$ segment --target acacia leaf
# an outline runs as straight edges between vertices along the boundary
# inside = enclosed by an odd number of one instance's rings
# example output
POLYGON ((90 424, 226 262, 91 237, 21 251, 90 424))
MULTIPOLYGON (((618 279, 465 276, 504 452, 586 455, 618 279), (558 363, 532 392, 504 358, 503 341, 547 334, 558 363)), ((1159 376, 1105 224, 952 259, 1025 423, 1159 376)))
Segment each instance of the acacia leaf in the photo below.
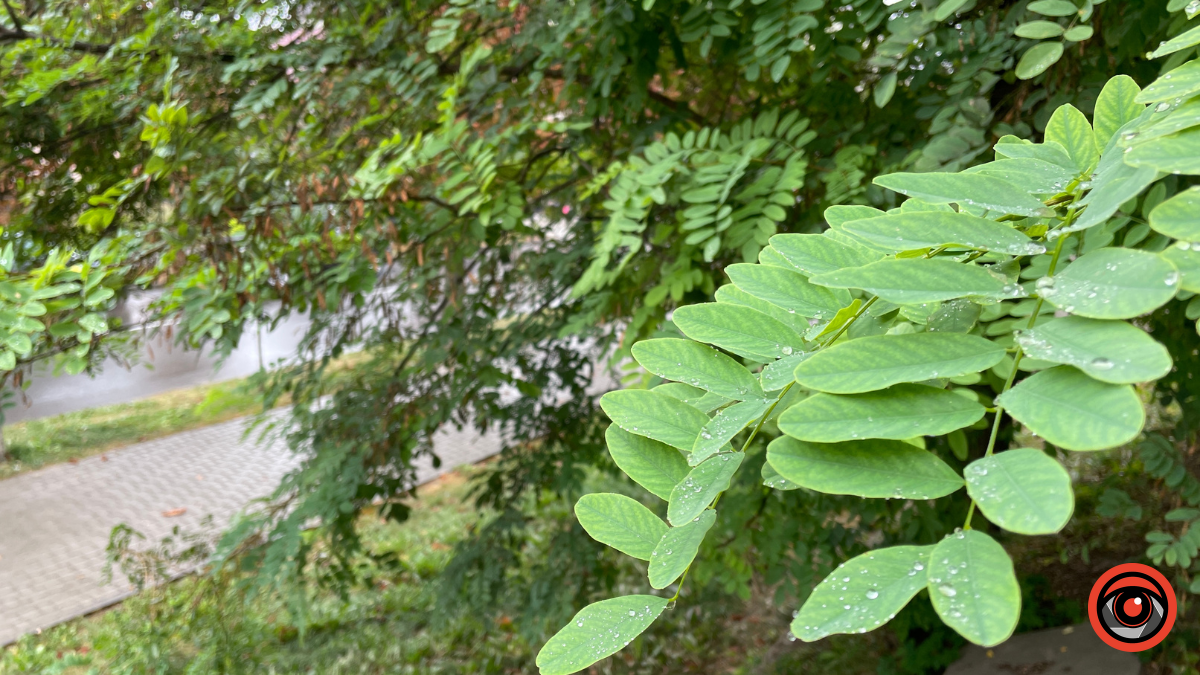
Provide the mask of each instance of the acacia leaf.
POLYGON ((1000 544, 984 533, 973 529, 949 535, 936 545, 929 558, 928 581, 929 594, 934 608, 943 621, 969 641, 990 648, 1008 639, 1015 629, 1020 613, 1021 595, 1011 559, 1000 544))
POLYGON ((1103 383, 1070 366, 1059 366, 1033 374, 995 399, 1014 418, 1050 443, 1070 450, 1085 451, 1112 448, 1133 440, 1141 431, 1146 419, 1140 400, 1131 386, 1103 383))
POLYGON ((872 498, 935 499, 957 491, 963 486, 963 481, 953 470, 934 454, 903 441, 872 439, 829 444, 805 442, 783 435, 769 444, 767 460, 780 476, 800 486, 823 493, 849 495, 872 498))
POLYGON ((902 440, 924 435, 939 436, 972 424, 983 417, 985 410, 979 403, 944 389, 918 384, 898 384, 883 390, 850 395, 817 394, 809 397, 787 409, 778 419, 778 426, 784 433, 799 440, 828 443, 871 438, 902 440))
POLYGON ((968 494, 977 504, 985 517, 1005 530, 1026 535, 1052 534, 1061 530, 1070 519, 1074 506, 1074 497, 1070 477, 1061 464, 1038 449, 1017 448, 976 460, 965 467, 964 472, 968 494))
POLYGON ((646 595, 633 595, 609 599, 591 604, 580 611, 542 647, 535 660, 541 675, 571 675, 621 650, 653 623, 667 606, 669 599, 646 595))
POLYGON ((811 642, 835 634, 861 633, 880 627, 902 610, 927 583, 927 569, 934 546, 897 546, 864 553, 841 564, 816 586, 792 621, 791 632, 800 639, 811 642))

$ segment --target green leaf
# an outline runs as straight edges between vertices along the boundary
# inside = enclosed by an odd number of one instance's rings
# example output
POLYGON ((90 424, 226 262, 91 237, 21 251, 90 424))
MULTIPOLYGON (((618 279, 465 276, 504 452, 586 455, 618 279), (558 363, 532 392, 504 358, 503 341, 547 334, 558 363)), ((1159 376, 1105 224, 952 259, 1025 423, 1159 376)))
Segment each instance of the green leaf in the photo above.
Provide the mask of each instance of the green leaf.
POLYGON ((1048 215, 1052 212, 1040 201, 1016 186, 994 177, 979 174, 963 173, 894 173, 876 177, 873 182, 888 189, 935 204, 955 203, 1003 213, 1035 217, 1048 215))
POLYGON ((1110 79, 1105 85, 1098 97, 1093 118, 1097 147, 1104 148, 1121 127, 1138 117, 1145 108, 1136 102, 1140 89, 1135 81, 1127 75, 1119 75, 1110 79))
POLYGON ((677 526, 687 523, 702 513, 717 496, 728 488, 731 480, 744 458, 744 453, 722 453, 712 457, 695 467, 673 490, 668 506, 668 519, 671 524, 677 526))
POLYGON ((998 143, 993 147, 998 156, 1010 159, 1039 159, 1062 167, 1071 171, 1073 176, 1079 173, 1074 162, 1067 153, 1066 149, 1054 142, 1035 144, 1025 141, 1011 142, 998 143))
POLYGON ((689 405, 707 414, 732 402, 732 400, 683 383, 670 382, 653 387, 652 391, 668 395, 689 405))
POLYGON ((963 299, 957 299, 942 304, 927 318, 927 332, 942 332, 965 333, 969 332, 980 318, 982 308, 979 304, 963 299))
POLYGON ((542 647, 535 659, 541 675, 568 675, 579 671, 621 650, 653 623, 667 606, 669 599, 646 595, 635 595, 615 598, 594 603, 584 608, 542 647))
POLYGON ((969 449, 966 435, 960 429, 951 433, 947 437, 947 441, 955 457, 960 461, 965 461, 968 456, 969 449))
POLYGON ((777 251, 790 263, 799 270, 811 275, 834 271, 839 269, 857 267, 879 260, 880 255, 865 248, 852 244, 837 241, 824 234, 782 234, 773 236, 770 240, 771 247, 777 251))
POLYGON ((801 316, 828 320, 842 307, 850 303, 851 299, 848 293, 813 285, 801 274, 780 268, 754 264, 741 263, 726 267, 725 272, 737 287, 755 297, 801 316))
POLYGON ((954 14, 967 3, 968 0, 943 0, 936 8, 934 17, 937 22, 944 21, 954 14))
POLYGON ((903 213, 845 223, 843 229, 858 237, 891 251, 904 251, 923 248, 935 248, 942 245, 955 245, 968 248, 1019 255, 1037 255, 1045 252, 1045 247, 1032 241, 1029 237, 1005 224, 959 212, 923 212, 919 213, 903 213))
POLYGON ((804 347, 803 339, 794 331, 782 323, 756 310, 746 307, 720 303, 702 303, 678 308, 671 319, 685 335, 697 341, 712 344, 744 357, 767 362, 802 351, 804 347))
POLYGON ((626 431, 653 439, 684 451, 689 451, 700 431, 709 421, 708 416, 695 408, 661 392, 642 390, 609 391, 600 400, 601 407, 613 422, 626 431))
POLYGON ((0 351, 0 371, 10 371, 14 369, 16 365, 16 355, 10 350, 5 349, 0 351))
MULTIPOLYGON (((1119 142, 1121 147, 1129 147, 1146 142, 1148 140, 1165 136, 1189 129, 1200 125, 1200 100, 1192 99, 1174 108, 1167 113, 1153 115, 1148 122, 1130 126, 1132 130, 1122 133, 1119 142)), ((1164 103, 1160 103, 1156 108, 1164 107, 1164 103)), ((1139 111, 1145 107, 1138 105, 1139 111)))
POLYGON ((1200 44, 1200 26, 1191 29, 1162 44, 1151 54, 1151 58, 1159 58, 1200 44))
POLYGON ((800 489, 800 486, 782 477, 778 473, 768 462, 764 462, 760 472, 765 486, 775 489, 788 491, 793 490, 800 489))
POLYGON ((71 355, 64 361, 63 370, 69 375, 77 375, 83 372, 88 367, 88 360, 76 355, 71 355))
MULTIPOLYGON (((897 82, 897 76, 895 72, 889 72, 883 76, 875 86, 873 92, 874 103, 879 108, 884 108, 894 95, 897 82)), ((946 0, 949 2, 957 2, 961 0, 946 0)))
POLYGON ((912 258, 908 259, 886 259, 862 267, 845 269, 813 276, 809 279, 814 284, 846 288, 859 288, 870 292, 889 302, 902 305, 931 303, 962 297, 976 296, 1003 299, 1024 296, 1024 291, 1019 285, 1010 283, 973 264, 958 263, 943 259, 912 258))
POLYGON ((1075 504, 1070 476, 1059 462, 1037 449, 1020 448, 1003 452, 974 461, 963 470, 968 493, 988 519, 1005 530, 1026 535, 1050 534, 1060 531, 1070 519, 1075 504))
POLYGON ((632 347, 633 357, 647 370, 661 377, 695 386, 734 400, 745 400, 749 398, 763 398, 764 394, 755 376, 731 358, 709 347, 690 340, 671 338, 642 340, 632 347))
POLYGON ((796 381, 807 388, 829 393, 848 394, 879 390, 898 383, 919 382, 936 378, 949 378, 985 370, 999 363, 1005 353, 1004 347, 978 336, 954 333, 912 333, 908 334, 870 336, 844 342, 818 352, 798 365, 794 373, 796 381))
POLYGON ((794 369, 800 362, 811 356, 811 352, 801 352, 767 364, 760 373, 760 379, 764 391, 771 392, 780 390, 794 381, 794 369))
POLYGON ((1161 256, 1175 266, 1181 276, 1180 289, 1195 293, 1200 291, 1200 245, 1184 241, 1180 241, 1161 252, 1161 256))
POLYGON ((963 481, 948 465, 931 453, 903 441, 887 440, 863 440, 832 444, 811 443, 784 436, 773 440, 768 447, 767 460, 782 477, 803 487, 829 494, 839 494, 873 498, 934 499, 950 494, 963 487, 963 481))
POLYGON ((689 465, 697 465, 721 450, 737 433, 763 416, 769 407, 774 403, 774 399, 756 399, 742 402, 719 411, 698 434, 688 460, 689 465))
POLYGON ((1085 41, 1092 38, 1094 31, 1093 27, 1089 25, 1079 25, 1070 29, 1064 34, 1064 38, 1068 41, 1073 42, 1078 42, 1085 41))
POLYGON ((1193 508, 1178 508, 1170 511, 1164 515, 1164 519, 1168 522, 1182 522, 1195 520, 1200 518, 1200 510, 1193 508))
POLYGON ((1028 10, 1047 16, 1062 17, 1071 16, 1077 13, 1078 9, 1073 3, 1066 0, 1036 0, 1027 6, 1028 10))
POLYGON ((791 58, 789 54, 784 54, 777 59, 772 65, 770 74, 773 82, 779 82, 783 77, 787 70, 788 65, 790 65, 791 58))
POLYGON ((1095 182, 1091 190, 1079 204, 1087 206, 1081 217, 1061 231, 1066 232, 1083 230, 1107 221, 1127 201, 1136 197, 1152 182, 1158 177, 1156 171, 1151 168, 1136 168, 1120 161, 1098 172, 1099 177, 1095 182))
POLYGON ((657 544, 668 529, 665 523, 641 503, 624 495, 605 493, 583 495, 576 504, 574 510, 581 525, 593 539, 635 558, 648 561, 657 544))
POLYGON ((1057 143, 1064 147, 1080 171, 1087 171, 1096 166, 1100 156, 1100 150, 1097 146, 1095 134, 1085 115, 1069 103, 1056 108, 1045 128, 1045 140, 1057 143))
POLYGON ((1146 104, 1170 101, 1188 98, 1200 90, 1200 61, 1192 60, 1161 76, 1140 92, 1136 98, 1136 102, 1146 104))
POLYGON ((29 354, 32 349, 32 342, 28 336, 22 333, 12 333, 5 339, 5 343, 9 348, 20 356, 25 356, 29 354))
POLYGON ((632 479, 650 492, 664 500, 669 500, 671 492, 677 484, 685 478, 690 469, 685 459, 678 450, 660 442, 627 432, 613 424, 608 427, 605 434, 608 450, 617 466, 632 479))
POLYGON ((39 289, 33 292, 32 298, 38 300, 57 297, 79 291, 81 287, 78 283, 68 283, 56 284, 39 289))
POLYGON ((1161 203, 1150 212, 1148 221, 1151 228, 1169 237, 1189 242, 1200 241, 1200 186, 1187 189, 1161 203))
POLYGON ((792 621, 791 633, 808 643, 835 634, 849 634, 870 631, 886 623, 908 604, 917 593, 926 587, 929 557, 935 546, 897 546, 864 553, 843 563, 816 586, 792 621))
POLYGON ((1075 315, 1101 319, 1129 319, 1150 312, 1168 302, 1175 295, 1181 277, 1175 266, 1157 254, 1122 248, 1103 248, 1088 253, 1076 260, 1063 272, 1038 281, 1038 294, 1057 307, 1075 315))
POLYGON ((836 230, 840 228, 843 223, 850 221, 885 215, 884 212, 869 206, 859 205, 835 205, 828 208, 822 213, 831 229, 836 230))
POLYGON ((1064 51, 1064 45, 1060 42, 1042 42, 1029 49, 1022 57, 1016 67, 1015 71, 1018 78, 1024 80, 1028 80, 1041 74, 1060 59, 1064 51))
POLYGON ((1005 641, 1013 633, 1020 615, 1021 595, 1011 560, 1000 544, 982 532, 970 530, 949 535, 936 545, 929 558, 928 585, 932 604, 943 621, 969 641, 989 648, 1005 641))
POLYGON ((668 530, 653 551, 648 568, 649 581, 652 588, 663 589, 673 583, 687 568, 692 563, 705 536, 716 520, 716 510, 706 509, 691 521, 668 530))
POLYGON ((1132 146, 1123 158, 1126 164, 1136 167, 1152 168, 1160 172, 1191 175, 1200 175, 1200 145, 1200 129, 1193 128, 1186 131, 1157 138, 1132 146))
POLYGON ((1035 20, 1018 25, 1014 30, 1014 34, 1018 37, 1030 39, 1043 39, 1057 37, 1064 33, 1063 27, 1057 23, 1044 20, 1035 20))
POLYGON ((108 324, 103 315, 95 313, 90 313, 80 318, 78 321, 79 326, 93 333, 105 333, 108 329, 108 324))
POLYGON ((1032 194, 1055 194, 1062 191, 1075 178, 1075 172, 1057 164, 1029 157, 1010 159, 1002 159, 966 169, 967 173, 978 173, 1004 180, 1032 194))
POLYGON ((1134 439, 1141 432, 1145 419, 1141 402, 1131 386, 1102 383, 1069 366, 1061 366, 1035 373, 995 399, 1014 418, 1050 443, 1066 449, 1080 451, 1105 449, 1121 445, 1134 439))
POLYGON ((779 430, 799 440, 828 443, 858 439, 874 438, 903 440, 921 435, 938 436, 972 424, 983 417, 985 411, 982 405, 950 391, 920 384, 897 384, 885 390, 851 395, 815 394, 787 409, 778 420, 779 430))
POLYGON ((86 306, 93 307, 102 303, 110 299, 115 295, 115 291, 111 288, 101 286, 88 293, 84 301, 86 306))
POLYGON ((1171 370, 1172 361, 1167 349, 1141 330, 1125 322, 1099 320, 1072 316, 1054 319, 1034 329, 1022 333, 1015 338, 1026 354, 1033 358, 1077 367, 1093 378, 1105 382, 1117 384, 1145 382, 1161 378, 1171 370))
POLYGON ((719 304, 728 304, 748 307, 764 314, 776 320, 799 335, 805 335, 811 328, 807 318, 796 314, 771 303, 749 294, 731 283, 722 286, 716 290, 714 296, 719 304))

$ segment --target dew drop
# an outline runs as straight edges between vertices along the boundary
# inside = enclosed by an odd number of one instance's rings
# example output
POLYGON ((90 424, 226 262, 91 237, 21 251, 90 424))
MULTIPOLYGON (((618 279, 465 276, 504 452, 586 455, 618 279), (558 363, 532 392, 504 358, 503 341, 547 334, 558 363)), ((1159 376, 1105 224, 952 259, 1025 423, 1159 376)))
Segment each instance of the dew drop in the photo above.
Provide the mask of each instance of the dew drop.
POLYGON ((942 584, 937 587, 938 591, 943 595, 947 597, 952 597, 956 596, 957 592, 951 585, 947 584, 942 584))
POLYGON ((865 595, 868 600, 873 600, 878 598, 879 594, 876 590, 872 589, 867 591, 865 595))
POLYGON ((1109 358, 1099 357, 1090 362, 1092 367, 1101 370, 1108 370, 1114 367, 1114 363, 1109 358))

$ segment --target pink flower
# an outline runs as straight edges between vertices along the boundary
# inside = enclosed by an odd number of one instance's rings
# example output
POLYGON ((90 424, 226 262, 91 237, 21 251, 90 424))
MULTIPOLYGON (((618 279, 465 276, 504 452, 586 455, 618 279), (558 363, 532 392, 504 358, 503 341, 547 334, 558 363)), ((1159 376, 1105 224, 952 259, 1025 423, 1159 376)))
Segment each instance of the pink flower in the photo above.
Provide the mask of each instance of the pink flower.
POLYGON ((568 205, 564 205, 562 208, 562 212, 564 215, 568 215, 571 211, 571 207, 568 205))

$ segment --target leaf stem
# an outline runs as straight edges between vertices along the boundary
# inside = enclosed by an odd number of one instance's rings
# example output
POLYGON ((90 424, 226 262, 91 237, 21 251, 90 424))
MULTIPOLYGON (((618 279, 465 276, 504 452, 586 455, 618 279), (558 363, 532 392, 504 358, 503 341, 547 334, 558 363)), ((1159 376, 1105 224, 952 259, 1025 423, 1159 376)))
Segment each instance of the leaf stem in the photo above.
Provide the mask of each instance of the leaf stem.
MULTIPOLYGON (((984 457, 989 457, 993 455, 1004 410, 1003 406, 997 403, 995 407, 995 414, 990 436, 984 457)), ((1011 370, 1000 393, 1001 395, 1011 389, 1024 354, 1022 349, 1017 345, 1011 370)), ((1047 278, 1054 274, 1066 241, 1073 233, 1069 232, 1059 237, 1047 271, 1047 278)), ((1044 304, 1044 299, 1040 293, 1027 325, 1027 329, 1033 328, 1044 304)), ((971 499, 963 530, 971 530, 970 524, 976 507, 975 500, 971 499)), ((1074 218, 1075 211, 1071 210, 1068 214, 1065 224, 1069 225, 1074 218)))

